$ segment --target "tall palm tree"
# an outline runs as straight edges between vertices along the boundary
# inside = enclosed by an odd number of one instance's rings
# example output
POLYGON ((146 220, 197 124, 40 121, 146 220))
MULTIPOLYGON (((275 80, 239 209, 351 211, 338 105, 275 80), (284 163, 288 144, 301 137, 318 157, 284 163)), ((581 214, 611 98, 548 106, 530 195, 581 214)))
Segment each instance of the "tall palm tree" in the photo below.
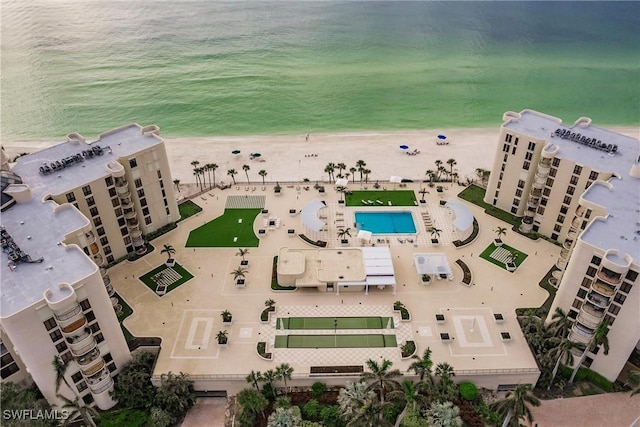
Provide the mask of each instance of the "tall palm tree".
POLYGON ((497 237, 496 241, 497 240, 501 240, 502 235, 503 236, 506 236, 507 230, 507 228, 498 226, 494 231, 496 233, 497 237))
POLYGON ((230 169, 227 171, 227 175, 231 176, 231 177, 233 181, 234 185, 236 185, 235 176, 236 174, 237 176, 237 171, 234 169, 230 169))
POLYGON ((267 175, 267 171, 265 170, 260 170, 258 173, 258 175, 262 177, 262 182, 264 186, 265 183, 265 178, 267 175))
POLYGON ((496 411, 504 421, 502 425, 504 427, 510 426, 519 427, 519 419, 524 418, 531 424, 533 421, 533 417, 528 405, 539 406, 540 402, 532 393, 532 388, 531 384, 520 384, 514 390, 507 393, 505 398, 491 405, 492 409, 496 411))
POLYGON ((426 174, 429 179, 430 182, 434 182, 436 179, 436 174, 433 169, 428 169, 425 174, 426 174))
POLYGON ((215 172, 218 168, 219 167, 217 164, 213 163, 211 164, 209 164, 209 169, 212 173, 213 183, 214 188, 216 185, 216 177, 215 172))
POLYGON ((258 371, 257 372, 252 370, 245 378, 247 382, 252 384, 256 389, 258 391, 260 391, 259 383, 262 382, 263 378, 261 373, 262 372, 258 371))
POLYGON ((557 306, 552 317, 552 321, 548 325, 550 329, 555 336, 562 337, 566 337, 571 327, 571 321, 569 317, 568 318, 568 313, 561 308, 557 306))
POLYGON ((436 366, 435 373, 439 378, 437 386, 439 394, 448 400, 452 400, 455 396, 455 385, 452 378, 455 376, 455 372, 452 366, 445 362, 440 363, 436 366))
POLYGON ((421 382, 425 380, 425 376, 428 380, 432 373, 431 370, 433 365, 433 361, 431 359, 432 350, 428 346, 428 348, 424 350, 422 357, 415 355, 412 358, 415 360, 409 365, 408 371, 413 371, 419 378, 421 382))
POLYGON ((344 200, 343 199, 344 194, 346 190, 346 187, 342 186, 338 186, 337 185, 336 190, 340 195, 340 201, 344 200))
POLYGON ((328 163, 330 164, 327 164, 324 170, 324 172, 328 173, 329 179, 329 183, 331 183, 332 179, 332 175, 335 169, 335 165, 332 163, 328 163))
POLYGON ((386 389, 393 390, 399 388, 399 383, 394 378, 402 376, 402 373, 396 369, 391 369, 393 364, 389 359, 384 359, 380 365, 374 359, 369 359, 365 362, 370 371, 371 372, 365 372, 361 374, 361 378, 367 380, 371 379, 375 381, 367 388, 374 390, 379 390, 380 402, 384 404, 385 391, 386 389))
POLYGON ((283 380, 285 389, 285 394, 287 390, 287 380, 291 380, 294 369, 288 364, 287 363, 283 363, 276 367, 276 375, 277 379, 282 380, 283 380))
POLYGON ((360 174, 360 182, 362 182, 363 178, 363 171, 365 170, 366 162, 363 160, 359 160, 356 162, 356 166, 357 170, 360 174))
POLYGON ((551 378, 548 385, 547 390, 550 389, 556 376, 560 363, 569 366, 573 365, 574 361, 573 352, 574 349, 583 350, 585 346, 583 344, 574 342, 570 340, 566 337, 563 337, 557 346, 551 352, 552 357, 557 355, 557 359, 553 369, 551 378))
POLYGON ((337 164, 336 167, 338 170, 340 175, 342 175, 342 171, 346 169, 346 164, 341 162, 337 164))
POLYGON ((594 333, 587 347, 581 356, 579 361, 574 368, 574 369, 570 378, 569 383, 573 382, 577 373, 585 358, 588 351, 593 352, 602 345, 604 351, 604 355, 608 355, 610 347, 607 335, 609 330, 609 322, 606 320, 604 320, 595 328, 594 333))
POLYGON ((208 164, 205 164, 200 168, 199 169, 202 176, 203 183, 203 187, 206 187, 207 175, 206 177, 205 172, 208 172, 208 164))
POLYGON ((421 202, 425 202, 425 194, 430 193, 425 189, 427 188, 423 188, 418 192, 420 193, 422 197, 421 198, 421 202))
POLYGON ((348 169, 350 170, 349 171, 352 177, 353 177, 353 181, 355 181, 355 173, 357 170, 357 168, 356 167, 352 167, 348 169))
POLYGON ((273 382, 277 380, 279 378, 278 377, 275 370, 271 369, 268 369, 263 375, 263 380, 265 383, 265 388, 268 384, 268 390, 272 390, 271 391, 274 395, 273 397, 275 398, 275 391, 273 388, 273 382))
POLYGON ((58 393, 62 381, 72 393, 76 394, 75 390, 71 386, 67 380, 65 376, 68 366, 68 364, 63 361, 58 355, 55 355, 52 361, 52 364, 56 378, 55 382, 56 388, 56 393, 58 393))
POLYGON ((403 380, 401 384, 401 390, 395 390, 389 393, 388 397, 390 401, 400 402, 404 404, 402 412, 398 415, 394 427, 399 427, 403 419, 409 410, 415 412, 428 404, 428 398, 425 396, 419 393, 420 389, 423 385, 423 383, 415 383, 409 380, 403 380))
POLYGON ((62 425, 66 425, 81 417, 86 426, 97 427, 93 418, 99 418, 99 412, 93 407, 84 405, 84 403, 77 394, 73 400, 72 400, 62 395, 58 394, 57 397, 65 402, 62 408, 68 410, 67 417, 62 425))
POLYGON ((194 169, 193 174, 195 176, 196 180, 196 184, 200 187, 201 187, 199 178, 200 176, 198 170, 199 169, 194 169))
POLYGON ((178 179, 174 179, 173 181, 174 185, 179 192, 181 192, 180 187, 180 180, 178 179))
POLYGON ((446 162, 450 167, 450 172, 449 170, 450 175, 453 175, 453 168, 457 163, 457 161, 455 159, 451 158, 446 161, 446 162))
POLYGON ((168 259, 171 259, 173 254, 177 253, 176 252, 172 245, 168 244, 164 244, 161 253, 166 253, 168 257, 168 259))
POLYGON ((362 170, 362 172, 364 175, 365 179, 365 183, 367 183, 369 178, 369 174, 371 173, 371 170, 366 168, 362 170))
POLYGON ((249 184, 250 182, 248 174, 249 169, 250 171, 250 166, 245 164, 245 165, 242 166, 242 168, 245 172, 247 179, 247 183, 249 184))
POLYGON ((437 177, 436 177, 438 181, 442 172, 441 171, 443 163, 441 160, 436 160, 435 162, 437 177))

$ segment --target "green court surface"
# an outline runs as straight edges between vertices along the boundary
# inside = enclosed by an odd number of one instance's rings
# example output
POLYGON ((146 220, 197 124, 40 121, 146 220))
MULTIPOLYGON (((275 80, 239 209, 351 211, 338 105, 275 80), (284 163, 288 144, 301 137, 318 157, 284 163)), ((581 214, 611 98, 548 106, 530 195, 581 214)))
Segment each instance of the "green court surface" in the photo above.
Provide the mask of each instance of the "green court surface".
POLYGON ((260 209, 226 209, 223 215, 191 231, 187 240, 185 247, 257 247, 259 243, 259 239, 255 234, 253 228, 253 224, 256 217, 261 211, 260 209))
POLYGON ((322 329, 330 330, 333 329, 379 329, 394 328, 393 320, 389 317, 291 317, 289 318, 279 318, 275 326, 279 329, 309 329, 307 330, 322 329))
POLYGON ((415 206, 417 201, 413 190, 384 190, 362 191, 357 190, 345 195, 346 206, 370 206, 374 207, 385 206, 389 206, 390 201, 392 206, 415 206), (367 204, 363 204, 361 200, 368 201, 372 201, 374 205, 367 204))
POLYGON ((366 335, 299 335, 275 336, 275 348, 369 348, 392 347, 397 347, 396 335, 368 334, 366 335))

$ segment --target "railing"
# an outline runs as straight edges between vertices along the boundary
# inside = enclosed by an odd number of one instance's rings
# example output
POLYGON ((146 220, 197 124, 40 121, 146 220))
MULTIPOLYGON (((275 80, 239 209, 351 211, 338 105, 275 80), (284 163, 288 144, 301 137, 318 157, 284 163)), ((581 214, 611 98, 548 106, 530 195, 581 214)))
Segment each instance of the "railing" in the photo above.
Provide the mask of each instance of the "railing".
POLYGON ((95 264, 99 266, 102 266, 104 263, 104 259, 101 254, 97 254, 92 257, 92 258, 95 264))
POLYGON ((572 246, 573 242, 574 241, 570 239, 566 239, 562 245, 562 247, 566 249, 570 249, 572 246))
POLYGON ((85 317, 83 315, 82 317, 63 327, 61 327, 62 332, 68 334, 69 334, 77 330, 86 325, 87 322, 85 317))
POLYGON ((100 352, 96 347, 95 349, 91 351, 88 355, 80 357, 76 359, 79 365, 84 366, 88 365, 100 357, 100 352))
POLYGON ((66 337, 67 342, 69 342, 72 346, 80 343, 84 340, 88 338, 92 338, 92 334, 91 334, 89 329, 85 328, 82 334, 66 337))
POLYGON ((86 376, 90 376, 101 370, 105 365, 103 360, 102 359, 98 359, 101 361, 99 363, 95 364, 95 366, 85 371, 84 370, 82 371, 85 375, 86 376))
POLYGON ((74 348, 70 348, 73 355, 78 357, 92 350, 97 344, 96 344, 95 340, 92 340, 86 345, 76 350, 74 348))
POLYGON ((602 318, 604 315, 604 309, 599 310, 594 306, 592 306, 588 303, 586 303, 582 305, 581 309, 587 313, 595 318, 602 318))
POLYGON ((139 226, 139 222, 135 219, 128 219, 126 223, 127 228, 132 229, 132 228, 136 228, 139 226))
POLYGON ((69 319, 77 315, 82 312, 81 306, 77 305, 75 307, 61 314, 58 314, 54 313, 54 316, 56 320, 60 321, 64 321, 69 319))
POLYGON ((582 311, 578 314, 577 319, 577 321, 586 326, 590 328, 595 328, 600 324, 601 320, 602 319, 596 319, 592 318, 592 316, 583 311, 582 311))
POLYGON ((592 283, 592 284, 591 288, 595 291, 607 297, 609 297, 613 296, 615 292, 615 288, 613 288, 608 285, 603 283, 597 280, 592 283))
POLYGON ((571 225, 571 226, 579 230, 582 224, 582 218, 577 216, 572 220, 571 225))
POLYGON ((532 190, 531 195, 535 197, 541 197, 542 195, 542 190, 540 188, 536 188, 532 190))
POLYGON ((609 299, 596 293, 592 292, 590 292, 587 296, 589 301, 594 305, 598 307, 604 308, 608 307, 610 303, 609 299))
POLYGON ((130 211, 125 211, 124 215, 125 219, 132 219, 136 217, 136 212, 133 210, 128 210, 130 211))
POLYGON ((622 275, 620 274, 609 275, 601 269, 596 274, 597 277, 603 281, 610 284, 615 285, 619 285, 622 281, 622 275))
POLYGON ((110 376, 109 372, 105 367, 101 372, 97 372, 90 376, 86 376, 86 380, 89 386, 97 385, 102 382, 106 379, 111 377, 110 376))
POLYGON ((96 241, 96 237, 92 231, 90 231, 84 234, 87 240, 87 243, 90 244, 94 243, 96 241))
POLYGON ((96 388, 95 389, 90 386, 91 393, 94 394, 99 394, 104 392, 110 389, 113 385, 113 380, 111 380, 96 388))

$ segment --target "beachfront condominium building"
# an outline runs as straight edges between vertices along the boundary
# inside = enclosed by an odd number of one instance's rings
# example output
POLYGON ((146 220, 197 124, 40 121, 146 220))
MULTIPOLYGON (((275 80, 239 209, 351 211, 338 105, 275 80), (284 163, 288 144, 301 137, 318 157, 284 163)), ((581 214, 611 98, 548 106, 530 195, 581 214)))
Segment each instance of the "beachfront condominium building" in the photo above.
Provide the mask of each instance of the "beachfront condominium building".
POLYGON ((563 244, 552 282, 559 288, 549 314, 549 321, 556 308, 563 308, 573 322, 568 338, 586 345, 588 351, 579 353, 577 360, 611 380, 616 379, 632 351, 640 343, 640 281, 638 277, 640 273, 640 140, 592 125, 589 118, 581 117, 572 125, 564 125, 560 119, 529 110, 518 113, 507 112, 500 130, 499 143, 485 197, 486 202, 521 218, 520 231, 537 232, 563 244), (610 346, 609 354, 605 355, 597 337, 605 332, 610 346))
POLYGON ((105 266, 133 252, 141 254, 146 251, 144 236, 179 218, 166 152, 156 126, 143 127, 134 124, 121 127, 100 135, 97 140, 88 142, 79 134, 69 134, 65 142, 19 158, 11 170, 3 150, 1 177, 2 181, 1 234, 2 256, 0 333, 2 356, 2 380, 23 383, 34 382, 50 403, 61 404, 57 392, 73 399, 76 394, 87 404, 93 402, 101 409, 107 409, 115 404, 109 393, 113 388, 113 377, 132 358, 115 313, 120 307, 105 266), (51 363, 56 356, 66 365, 65 383, 56 391, 56 374, 51 363))

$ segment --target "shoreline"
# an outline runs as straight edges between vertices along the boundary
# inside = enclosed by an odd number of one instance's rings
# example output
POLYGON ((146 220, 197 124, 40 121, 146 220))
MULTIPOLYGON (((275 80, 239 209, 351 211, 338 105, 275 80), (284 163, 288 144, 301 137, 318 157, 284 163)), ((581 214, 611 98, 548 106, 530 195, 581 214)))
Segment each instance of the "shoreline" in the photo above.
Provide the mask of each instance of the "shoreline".
MULTIPOLYGON (((243 169, 244 164, 249 166, 249 179, 251 184, 262 184, 262 178, 257 174, 261 170, 267 171, 265 182, 299 182, 306 178, 312 181, 328 181, 328 175, 324 170, 328 163, 345 163, 348 169, 354 166, 358 160, 365 160, 367 169, 371 170, 369 181, 388 181, 392 175, 415 180, 427 179, 425 173, 428 169, 436 169, 435 160, 441 160, 445 169, 450 170, 447 160, 453 158, 457 162, 453 169, 461 181, 478 178, 475 173, 476 168, 491 169, 498 143, 499 127, 481 128, 461 128, 388 131, 350 132, 331 132, 312 134, 306 141, 306 134, 165 138, 160 128, 160 136, 164 139, 173 179, 179 179, 181 184, 196 184, 191 161, 198 160, 201 167, 208 163, 217 163, 216 182, 232 182, 226 171, 235 168, 237 185, 247 185, 247 177, 243 169), (437 134, 445 134, 450 141, 449 145, 437 145, 437 134), (409 145, 408 151, 419 150, 419 154, 409 156, 399 145, 409 145), (260 158, 250 159, 250 153, 261 153, 260 158), (232 154, 232 150, 241 150, 239 155, 232 154)), ((10 159, 22 152, 32 152, 60 143, 64 137, 57 140, 17 141, 2 142, 10 159)), ((615 126, 607 129, 639 139, 640 128, 633 126, 615 126)), ((89 140, 96 137, 84 135, 89 140)), ((356 172, 356 182, 361 176, 356 172)))

